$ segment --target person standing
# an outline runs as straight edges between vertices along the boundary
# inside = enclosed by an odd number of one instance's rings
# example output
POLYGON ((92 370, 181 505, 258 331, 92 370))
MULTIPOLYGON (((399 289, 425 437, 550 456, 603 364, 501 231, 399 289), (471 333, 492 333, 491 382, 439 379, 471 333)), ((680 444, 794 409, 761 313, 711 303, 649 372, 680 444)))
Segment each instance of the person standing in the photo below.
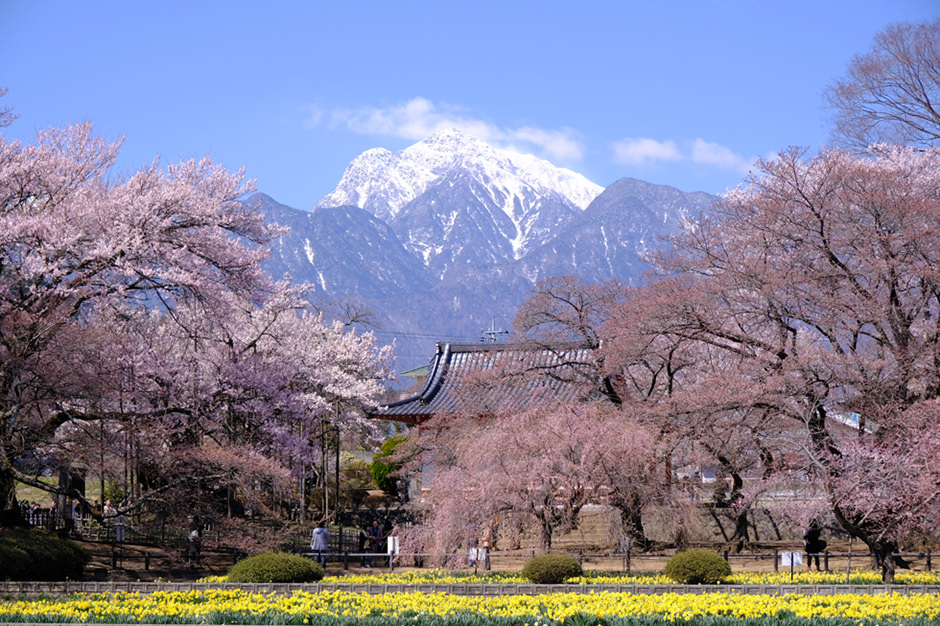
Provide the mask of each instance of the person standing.
POLYGON ((115 541, 120 543, 125 541, 126 537, 126 518, 123 512, 119 512, 115 519, 115 541))
POLYGON ((384 535, 384 530, 376 519, 369 528, 368 534, 371 545, 371 551, 377 554, 382 552, 384 535))
POLYGON ((325 521, 321 521, 318 525, 312 532, 312 541, 311 548, 316 554, 315 558, 320 565, 325 568, 326 554, 328 547, 330 534, 325 524, 325 521))
POLYGON ((201 544, 202 524, 198 515, 191 515, 189 518, 188 547, 188 560, 190 566, 199 566, 201 559, 201 544))
POLYGON ((483 528, 482 535, 479 542, 479 550, 478 559, 482 561, 484 570, 490 570, 490 551, 493 545, 493 532, 491 523, 486 523, 483 528))
POLYGON ((371 558, 365 555, 366 551, 370 549, 369 542, 369 529, 367 525, 364 525, 359 528, 358 545, 360 556, 360 567, 367 568, 371 568, 371 558))
POLYGON ((813 561, 815 560, 816 571, 820 571, 820 561, 819 554, 825 550, 828 543, 820 538, 822 529, 817 521, 813 520, 804 534, 803 538, 805 551, 807 555, 807 571, 811 570, 813 561))

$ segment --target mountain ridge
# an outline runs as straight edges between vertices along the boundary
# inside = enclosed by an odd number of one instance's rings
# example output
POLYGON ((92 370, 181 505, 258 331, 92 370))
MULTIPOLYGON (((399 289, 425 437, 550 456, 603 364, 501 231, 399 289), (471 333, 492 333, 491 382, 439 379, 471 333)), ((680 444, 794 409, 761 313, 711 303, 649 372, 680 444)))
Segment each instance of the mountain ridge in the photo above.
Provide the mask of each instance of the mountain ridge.
POLYGON ((261 193, 248 199, 271 219, 291 229, 274 243, 266 266, 275 277, 288 273, 294 281, 314 284, 318 300, 351 302, 372 312, 378 337, 397 337, 400 370, 424 364, 433 353, 435 341, 469 341, 493 324, 509 329, 516 310, 540 279, 567 274, 593 283, 616 279, 635 284, 649 267, 642 259, 647 251, 660 245, 660 238, 677 232, 712 205, 716 197, 702 192, 686 193, 670 187, 625 177, 602 189, 579 174, 493 148, 463 132, 441 132, 396 154, 382 148, 366 151, 351 161, 337 187, 307 211, 288 207, 261 193))

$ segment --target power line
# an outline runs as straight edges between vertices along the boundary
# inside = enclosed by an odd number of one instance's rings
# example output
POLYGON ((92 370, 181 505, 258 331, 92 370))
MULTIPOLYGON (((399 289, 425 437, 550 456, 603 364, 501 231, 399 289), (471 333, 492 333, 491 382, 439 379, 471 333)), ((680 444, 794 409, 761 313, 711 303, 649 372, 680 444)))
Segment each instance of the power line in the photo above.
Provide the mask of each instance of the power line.
POLYGON ((479 340, 479 335, 445 335, 438 333, 426 333, 410 331, 395 331, 375 329, 371 331, 374 335, 388 335, 396 337, 419 339, 433 339, 441 341, 461 341, 470 342, 479 340))

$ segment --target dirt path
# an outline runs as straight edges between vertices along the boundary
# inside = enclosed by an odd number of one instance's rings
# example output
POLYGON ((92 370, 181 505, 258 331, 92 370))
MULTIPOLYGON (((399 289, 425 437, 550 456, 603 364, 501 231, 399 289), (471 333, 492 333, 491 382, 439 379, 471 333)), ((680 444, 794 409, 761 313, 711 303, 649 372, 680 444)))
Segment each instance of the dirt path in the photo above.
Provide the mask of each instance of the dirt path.
MULTIPOLYGON (((190 565, 183 554, 156 547, 137 545, 116 545, 94 542, 76 541, 91 553, 93 559, 85 569, 85 579, 118 582, 151 582, 155 581, 182 582, 196 581, 208 577, 225 575, 236 561, 231 552, 204 550, 198 564, 190 565)), ((342 576, 346 574, 388 571, 382 568, 368 569, 359 567, 357 559, 348 569, 344 569, 341 563, 328 563, 326 570, 327 576, 342 576)))
POLYGON ((92 560, 84 571, 86 580, 122 581, 193 581, 207 576, 224 575, 234 563, 234 557, 229 553, 207 551, 203 554, 199 564, 194 566, 187 563, 184 555, 158 547, 77 541, 92 554, 92 560))

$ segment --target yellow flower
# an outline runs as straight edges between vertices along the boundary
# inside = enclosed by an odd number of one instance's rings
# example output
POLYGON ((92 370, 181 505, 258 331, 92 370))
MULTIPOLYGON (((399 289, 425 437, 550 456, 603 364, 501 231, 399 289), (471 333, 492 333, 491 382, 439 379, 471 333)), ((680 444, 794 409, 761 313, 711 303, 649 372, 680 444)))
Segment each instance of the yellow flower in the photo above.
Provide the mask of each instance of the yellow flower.
POLYGON ((522 618, 537 626, 579 613, 601 617, 661 616, 670 620, 685 620, 697 616, 728 616, 740 619, 774 617, 784 612, 809 619, 833 617, 844 617, 862 622, 897 621, 914 618, 940 620, 940 602, 933 594, 749 595, 730 592, 697 594, 559 593, 531 596, 462 596, 439 593, 408 592, 373 595, 343 591, 314 593, 298 592, 288 595, 252 594, 239 590, 208 589, 203 591, 177 592, 91 594, 52 600, 11 601, 0 603, 0 621, 145 621, 150 616, 198 623, 214 612, 250 615, 281 615, 285 621, 293 616, 316 622, 315 616, 345 616, 359 618, 381 615, 418 621, 421 615, 472 615, 522 618))

